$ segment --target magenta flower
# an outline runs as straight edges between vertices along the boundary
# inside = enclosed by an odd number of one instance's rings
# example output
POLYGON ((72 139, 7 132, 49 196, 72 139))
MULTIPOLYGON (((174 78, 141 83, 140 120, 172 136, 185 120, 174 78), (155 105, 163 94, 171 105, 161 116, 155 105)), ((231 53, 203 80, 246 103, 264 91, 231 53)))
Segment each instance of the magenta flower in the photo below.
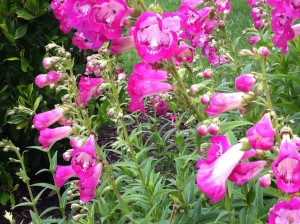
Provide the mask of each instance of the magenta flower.
POLYGON ((155 105, 155 109, 157 113, 157 114, 162 115, 166 115, 167 111, 168 112, 170 108, 168 106, 167 102, 158 96, 155 96, 151 101, 152 104, 155 105))
POLYGON ((179 45, 175 53, 175 58, 179 63, 184 62, 192 63, 193 59, 194 59, 194 55, 195 49, 192 47, 188 45, 183 41, 180 41, 179 45))
POLYGON ((56 173, 55 171, 54 178, 56 187, 60 188, 61 187, 65 184, 68 179, 74 176, 75 176, 75 172, 72 167, 71 165, 69 166, 56 166, 56 173))
POLYGON ((242 105, 243 96, 245 96, 245 93, 241 92, 236 92, 238 93, 217 93, 211 98, 209 106, 206 110, 205 108, 205 113, 210 116, 216 116, 224 112, 228 111, 241 107, 242 105))
POLYGON ((151 62, 155 62, 163 58, 167 59, 171 58, 174 54, 177 47, 177 36, 175 32, 168 30, 164 30, 162 24, 162 20, 161 16, 155 13, 151 12, 143 12, 138 19, 135 24, 134 34, 134 39, 135 45, 139 55, 144 61, 151 62))
POLYGON ((242 143, 234 145, 212 163, 208 164, 204 162, 199 165, 199 170, 196 177, 196 181, 199 188, 204 193, 210 198, 212 203, 222 200, 225 196, 226 192, 226 181, 237 164, 238 164, 244 153, 245 152, 241 151, 242 143))
POLYGON ((185 29, 184 31, 187 22, 187 18, 183 13, 179 12, 175 12, 169 13, 170 12, 165 12, 163 13, 162 28, 164 30, 168 30, 176 33, 177 37, 180 38, 184 39, 186 34, 185 33, 185 29))
POLYGON ((273 145, 274 137, 276 133, 275 129, 272 127, 272 123, 271 120, 270 113, 266 113, 261 120, 252 127, 247 131, 248 139, 250 146, 254 149, 269 150, 271 149, 273 145))
POLYGON ((256 43, 261 40, 260 36, 253 36, 249 38, 249 44, 252 45, 256 43))
POLYGON ((77 184, 80 195, 80 200, 84 202, 86 202, 90 201, 94 198, 95 194, 95 190, 97 186, 100 181, 101 176, 102 172, 102 168, 103 164, 101 163, 97 163, 93 168, 92 176, 91 174, 87 179, 82 179, 76 183, 76 186, 77 184))
POLYGON ((49 83, 47 79, 47 74, 41 74, 37 76, 36 76, 35 80, 35 84, 40 88, 42 88, 48 85, 49 83))
POLYGON ((259 182, 260 186, 264 188, 268 188, 270 186, 271 182, 271 176, 268 172, 268 174, 266 174, 260 178, 259 177, 259 182))
POLYGON ((289 134, 283 134, 283 138, 280 146, 280 150, 277 158, 272 164, 272 169, 277 183, 278 189, 288 193, 295 193, 299 191, 300 187, 300 157, 298 153, 296 145, 291 141, 289 134))
POLYGON ((62 108, 57 108, 46 112, 40 113, 36 115, 35 116, 33 120, 33 125, 34 125, 36 129, 41 130, 48 128, 51 125, 58 121, 64 116, 63 111, 64 113, 64 109, 62 108))
POLYGON ((245 92, 249 92, 251 89, 255 84, 256 80, 253 74, 243 74, 235 79, 235 88, 239 91, 245 92))
POLYGON ((129 105, 129 111, 134 112, 139 110, 143 113, 145 113, 145 108, 143 103, 143 99, 148 96, 159 94, 171 90, 173 90, 173 86, 169 84, 164 82, 167 78, 167 73, 162 70, 153 70, 151 66, 144 62, 140 62, 134 66, 134 73, 130 77, 128 82, 128 86, 127 90, 130 97, 131 97, 131 101, 129 105))
POLYGON ((264 161, 260 160, 262 161, 248 162, 246 162, 238 164, 233 170, 228 179, 238 185, 242 185, 247 182, 251 180, 257 176, 264 168, 267 163, 268 162, 264 161))
POLYGON ((79 91, 80 91, 78 96, 80 103, 86 106, 89 99, 93 97, 98 97, 98 87, 101 85, 104 80, 100 78, 96 78, 84 77, 82 76, 79 82, 79 91))
POLYGON ((204 136, 207 135, 208 132, 207 125, 201 124, 203 125, 201 125, 197 128, 197 132, 200 136, 204 136))
POLYGON ((42 74, 38 75, 35 79, 35 83, 38 87, 42 88, 50 84, 54 84, 58 82, 63 76, 60 72, 52 71, 50 71, 46 74, 42 74))
POLYGON ((74 149, 71 154, 72 158, 71 164, 73 169, 78 177, 81 179, 85 179, 91 176, 94 171, 94 167, 96 164, 98 158, 95 153, 96 142, 95 141, 94 135, 92 134, 82 146, 80 149, 74 149))
POLYGON ((129 15, 133 13, 133 10, 127 7, 124 0, 103 0, 92 6, 89 16, 89 24, 91 29, 96 32, 100 32, 104 34, 110 41, 117 38, 121 35, 122 31, 122 26, 124 21, 129 15))
POLYGON ((219 12, 229 12, 231 9, 230 0, 214 0, 215 3, 219 12))
POLYGON ((49 146, 55 142, 64 138, 68 136, 72 133, 72 128, 68 126, 62 126, 64 127, 59 127, 51 129, 47 128, 40 131, 40 135, 38 139, 38 140, 42 145, 42 149, 49 147, 49 146))
POLYGON ((300 217, 300 197, 294 197, 288 202, 284 201, 276 203, 273 208, 270 209, 269 214, 268 220, 268 224, 290 224, 294 223, 295 224, 299 223, 300 217))
POLYGON ((133 49, 135 48, 133 36, 127 36, 125 37, 120 37, 112 41, 111 45, 110 50, 112 54, 116 54, 117 55, 122 53, 128 50, 133 49))

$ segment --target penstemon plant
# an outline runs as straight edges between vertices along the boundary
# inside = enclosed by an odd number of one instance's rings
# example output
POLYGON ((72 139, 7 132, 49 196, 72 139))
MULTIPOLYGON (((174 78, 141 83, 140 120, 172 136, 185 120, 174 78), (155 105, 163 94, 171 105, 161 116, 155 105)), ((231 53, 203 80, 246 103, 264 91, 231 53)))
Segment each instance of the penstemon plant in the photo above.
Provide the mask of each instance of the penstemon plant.
POLYGON ((252 28, 245 28, 244 35, 251 35, 248 42, 252 49, 239 49, 239 39, 231 40, 228 18, 232 9, 229 0, 200 1, 182 0, 177 12, 164 12, 157 2, 148 6, 143 1, 105 0, 53 0, 51 6, 63 32, 74 32, 72 43, 85 52, 87 62, 84 74, 75 74, 72 54, 62 47, 52 43, 46 46, 47 56, 43 61, 44 68, 49 70, 47 74, 39 74, 34 83, 41 88, 49 87, 63 97, 53 110, 36 114, 33 119, 33 125, 39 132, 40 147, 31 147, 47 153, 54 184, 41 183, 30 186, 22 158, 17 147, 7 140, 1 142, 2 147, 16 151, 30 196, 33 222, 40 223, 56 222, 63 223, 202 223, 300 223, 300 156, 298 152, 300 148, 299 127, 295 121, 299 120, 299 79, 297 75, 300 64, 293 56, 300 53, 299 33, 300 4, 298 0, 266 1, 248 0, 254 22, 252 28), (52 189, 57 194, 58 206, 41 213, 36 206, 42 193, 34 198, 31 187, 42 187, 52 189), (115 128, 115 137, 104 143, 100 134, 102 127, 95 109, 108 102, 107 116, 115 128), (130 50, 135 50, 141 60, 134 65, 128 78, 121 65, 120 56, 130 50), (64 164, 58 164, 57 152, 53 152, 52 145, 65 138, 70 139, 70 147, 62 153, 64 164), (55 219, 47 218, 47 213, 55 208, 61 211, 61 217, 55 219))

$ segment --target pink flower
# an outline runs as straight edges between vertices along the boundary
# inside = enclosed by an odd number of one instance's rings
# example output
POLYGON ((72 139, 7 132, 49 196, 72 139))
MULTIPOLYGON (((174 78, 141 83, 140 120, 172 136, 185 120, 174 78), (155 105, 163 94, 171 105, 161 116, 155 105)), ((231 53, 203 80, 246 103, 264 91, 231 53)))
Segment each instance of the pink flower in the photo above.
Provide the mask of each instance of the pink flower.
POLYGON ((139 110, 143 113, 145 113, 145 108, 143 102, 143 98, 154 95, 159 94, 171 90, 173 90, 173 86, 164 82, 167 78, 167 73, 162 70, 153 70, 150 65, 144 62, 140 62, 134 66, 134 72, 130 77, 128 82, 128 86, 127 90, 130 97, 131 97, 131 101, 129 105, 129 111, 134 112, 139 110))
POLYGON ((111 45, 110 50, 112 54, 116 54, 117 55, 122 53, 128 50, 133 49, 135 48, 133 36, 127 36, 125 37, 120 37, 112 41, 111 45))
POLYGON ((300 157, 296 147, 291 140, 289 134, 283 134, 283 138, 280 146, 280 150, 277 158, 272 164, 272 169, 277 183, 278 189, 288 193, 295 193, 299 191, 300 187, 300 157))
POLYGON ((152 104, 155 105, 155 109, 157 113, 157 114, 162 115, 166 115, 166 114, 169 109, 167 102, 158 96, 155 96, 151 101, 152 104))
POLYGON ((219 12, 229 12, 231 9, 230 1, 228 0, 214 0, 216 5, 219 12))
POLYGON ((192 62, 194 58, 194 54, 195 50, 194 48, 188 45, 183 41, 180 41, 179 45, 175 53, 175 58, 179 63, 182 62, 186 62, 190 63, 192 62))
POLYGON ((204 162, 200 165, 199 170, 196 177, 196 181, 199 188, 204 193, 210 198, 212 203, 222 200, 225 196, 226 192, 226 181, 227 179, 242 157, 244 153, 241 151, 242 143, 234 145, 212 163, 208 164, 204 162))
POLYGON ((168 12, 164 12, 163 15, 162 26, 163 28, 161 29, 171 31, 176 33, 177 37, 180 38, 184 39, 186 34, 185 34, 184 30, 187 22, 187 18, 183 13, 179 12, 174 12, 170 13, 168 12))
POLYGON ((143 12, 138 19, 135 24, 134 35, 134 39, 135 45, 139 55, 144 61, 151 62, 155 62, 163 58, 168 59, 173 56, 177 47, 177 36, 175 32, 168 30, 163 30, 162 24, 162 20, 161 16, 155 13, 151 12, 143 12))
POLYGON ((270 52, 268 48, 263 46, 261 47, 259 47, 258 52, 261 56, 266 57, 270 55, 270 52))
POLYGON ((51 125, 58 121, 64 116, 63 111, 64 113, 64 109, 62 108, 57 108, 46 112, 40 113, 34 116, 33 123, 36 129, 41 130, 48 128, 51 125))
POLYGON ((213 123, 209 125, 208 129, 208 133, 212 135, 217 135, 219 133, 220 129, 220 128, 217 124, 213 123))
POLYGON ((59 81, 63 76, 60 72, 52 71, 50 71, 48 72, 46 77, 48 82, 52 84, 53 84, 59 81))
POLYGON ((80 103, 86 106, 89 99, 93 97, 93 96, 96 97, 98 96, 98 91, 97 93, 98 88, 102 83, 104 80, 100 78, 96 78, 84 77, 82 76, 79 82, 79 91, 80 91, 78 96, 80 103))
POLYGON ((253 179, 254 178, 263 170, 267 163, 266 161, 256 161, 254 162, 246 162, 238 164, 233 170, 228 179, 238 185, 242 185, 247 182, 253 179))
POLYGON ((41 74, 37 76, 36 76, 35 80, 35 84, 40 88, 42 88, 48 85, 49 83, 47 79, 47 74, 41 74))
POLYGON ((56 166, 56 171, 54 175, 54 178, 56 187, 60 188, 61 187, 65 184, 68 179, 74 176, 75 176, 75 171, 73 170, 71 165, 69 166, 56 166))
POLYGON ((256 81, 256 80, 253 74, 243 74, 235 79, 235 88, 239 91, 245 92, 249 92, 254 85, 256 81))
POLYGON ((207 135, 208 132, 207 127, 206 125, 201 125, 197 128, 197 132, 200 136, 204 136, 207 135))
POLYGON ((203 78, 206 79, 210 79, 212 75, 212 70, 210 69, 206 69, 203 73, 203 78))
POLYGON ((72 158, 71 165, 72 163, 72 167, 76 174, 80 179, 85 179, 91 176, 94 171, 94 166, 96 165, 98 157, 96 156, 95 151, 96 144, 95 139, 93 133, 82 146, 80 149, 74 149, 71 154, 72 158))
POLYGON ((238 93, 217 93, 211 98, 209 106, 206 110, 205 108, 205 113, 210 116, 216 116, 224 112, 228 111, 241 107, 242 105, 243 96, 245 96, 245 93, 241 92, 236 92, 238 93))
POLYGON ((266 113, 261 120, 252 127, 247 131, 248 139, 250 146, 254 149, 268 150, 272 148, 274 139, 276 132, 272 125, 270 114, 271 113, 266 113))
POLYGON ((84 202, 86 202, 90 201, 94 198, 95 194, 95 190, 100 181, 100 179, 102 172, 102 168, 103 164, 101 163, 97 163, 93 168, 93 170, 92 175, 85 179, 82 179, 76 183, 76 186, 77 184, 80 195, 80 200, 84 202))
POLYGON ((74 137, 70 139, 70 144, 73 149, 78 149, 82 147, 83 143, 83 142, 82 138, 78 137, 74 137))
POLYGON ((300 217, 300 197, 294 197, 288 202, 284 201, 276 203, 273 208, 270 209, 269 214, 268 220, 268 224, 286 224, 299 223, 300 217))
POLYGON ((132 9, 128 8, 124 0, 103 0, 92 6, 89 16, 89 24, 91 29, 96 32, 100 32, 104 34, 109 40, 113 40, 117 38, 121 35, 122 31, 122 26, 125 20, 128 16, 134 12, 132 9))
POLYGON ((47 128, 40 131, 40 135, 38 139, 38 140, 42 145, 42 149, 49 147, 49 146, 55 142, 64 138, 68 136, 72 133, 72 128, 68 126, 62 126, 64 127, 60 127, 51 129, 47 128))
POLYGON ((259 177, 259 182, 260 186, 264 188, 268 188, 270 186, 271 182, 271 177, 269 173, 267 174, 266 174, 260 178, 259 177))
POLYGON ((262 39, 258 36, 253 36, 249 38, 249 44, 252 45, 256 43, 262 39))
POLYGON ((205 94, 201 97, 200 102, 200 103, 204 105, 208 104, 210 100, 210 96, 207 94, 205 94))
POLYGON ((43 59, 43 64, 44 68, 48 69, 50 68, 56 63, 60 60, 60 57, 48 57, 43 59))

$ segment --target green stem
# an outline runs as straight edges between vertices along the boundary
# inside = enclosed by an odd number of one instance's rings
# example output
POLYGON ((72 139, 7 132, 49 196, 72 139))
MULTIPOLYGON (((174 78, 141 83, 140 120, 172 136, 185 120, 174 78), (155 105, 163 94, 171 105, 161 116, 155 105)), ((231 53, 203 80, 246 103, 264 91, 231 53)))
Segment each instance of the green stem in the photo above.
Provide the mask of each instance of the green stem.
POLYGON ((269 87, 267 83, 267 76, 265 66, 265 62, 263 57, 261 57, 260 63, 261 61, 262 77, 263 86, 264 88, 267 101, 267 108, 271 110, 272 110, 272 103, 270 95, 269 87))
POLYGON ((234 214, 231 207, 230 197, 229 197, 228 193, 226 193, 225 200, 225 208, 228 213, 229 223, 230 224, 235 224, 235 219, 234 214))
POLYGON ((186 102, 189 107, 190 105, 191 110, 193 111, 195 116, 198 120, 199 121, 203 121, 205 118, 206 117, 202 114, 201 114, 199 110, 196 106, 192 101, 190 97, 186 92, 186 90, 185 85, 180 76, 180 75, 177 70, 175 65, 174 64, 173 60, 171 59, 169 62, 170 68, 173 75, 178 84, 178 89, 185 99, 186 102))
POLYGON ((23 158, 19 152, 19 150, 17 147, 15 151, 20 162, 23 172, 24 176, 25 175, 23 180, 27 187, 32 205, 33 209, 39 224, 42 224, 42 221, 40 217, 36 206, 36 202, 33 195, 31 187, 29 183, 29 177, 27 176, 26 169, 23 158))

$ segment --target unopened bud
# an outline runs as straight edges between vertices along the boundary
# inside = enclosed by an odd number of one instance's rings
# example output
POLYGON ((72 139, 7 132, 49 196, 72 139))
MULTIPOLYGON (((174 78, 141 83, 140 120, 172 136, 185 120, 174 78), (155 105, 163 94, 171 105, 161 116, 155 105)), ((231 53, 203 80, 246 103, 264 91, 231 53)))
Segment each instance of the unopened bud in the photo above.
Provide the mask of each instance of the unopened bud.
POLYGON ((77 222, 85 215, 81 214, 76 214, 78 215, 73 216, 72 220, 73 218, 73 221, 77 222))
POLYGON ((190 87, 190 92, 193 94, 195 94, 205 87, 205 85, 203 84, 195 84, 190 87))
POLYGON ((268 188, 270 186, 271 182, 271 176, 268 172, 268 174, 266 174, 260 178, 259 177, 259 182, 260 186, 264 188, 268 188))
POLYGON ((217 124, 213 123, 208 127, 208 133, 212 135, 217 135, 219 133, 220 129, 220 128, 217 124))
POLYGON ((118 117, 119 119, 123 118, 123 113, 121 112, 119 112, 118 117))
POLYGON ((253 52, 247 49, 243 49, 239 51, 239 55, 242 56, 253 56, 254 55, 253 52))
POLYGON ((201 101, 201 104, 205 105, 209 103, 210 99, 209 95, 208 94, 204 94, 201 98, 200 103, 201 101))
POLYGON ((71 208, 72 210, 76 210, 82 206, 78 205, 80 204, 75 203, 71 204, 71 208))
POLYGON ((258 51, 259 54, 264 57, 268 57, 270 54, 270 52, 268 48, 263 46, 259 48, 258 51))
POLYGON ((206 79, 210 79, 212 75, 212 70, 210 69, 206 69, 203 73, 203 78, 206 79))
POLYGON ((107 112, 107 116, 111 118, 115 117, 114 116, 115 110, 114 108, 110 108, 107 112))
POLYGON ((44 58, 42 63, 44 67, 44 68, 48 69, 50 68, 56 63, 60 60, 60 57, 46 57, 48 58, 44 58))
POLYGON ((200 136, 204 136, 207 135, 208 131, 208 130, 206 125, 201 125, 197 128, 197 132, 200 136))
POLYGON ((148 11, 150 11, 160 14, 164 13, 163 12, 163 10, 159 4, 155 3, 153 5, 152 3, 149 7, 148 11))

